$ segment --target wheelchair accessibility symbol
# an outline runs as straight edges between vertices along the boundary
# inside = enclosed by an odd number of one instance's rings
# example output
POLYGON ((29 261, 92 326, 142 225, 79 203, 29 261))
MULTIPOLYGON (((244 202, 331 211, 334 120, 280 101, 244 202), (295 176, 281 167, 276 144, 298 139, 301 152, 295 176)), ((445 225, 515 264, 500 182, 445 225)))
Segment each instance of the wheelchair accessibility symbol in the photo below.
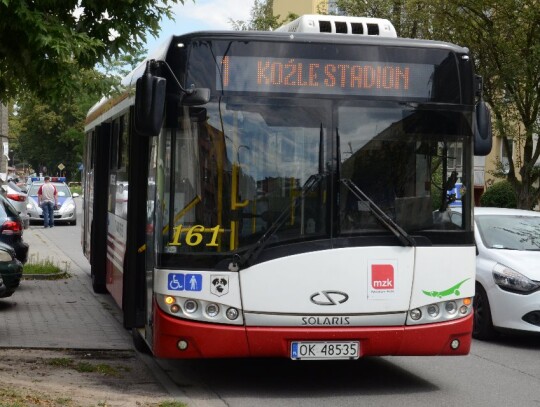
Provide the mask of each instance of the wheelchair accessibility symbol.
POLYGON ((168 289, 176 291, 202 291, 202 274, 190 274, 176 273, 172 273, 168 275, 168 289))
POLYGON ((184 274, 169 274, 168 277, 168 288, 171 290, 182 291, 184 290, 184 286, 185 278, 184 274))

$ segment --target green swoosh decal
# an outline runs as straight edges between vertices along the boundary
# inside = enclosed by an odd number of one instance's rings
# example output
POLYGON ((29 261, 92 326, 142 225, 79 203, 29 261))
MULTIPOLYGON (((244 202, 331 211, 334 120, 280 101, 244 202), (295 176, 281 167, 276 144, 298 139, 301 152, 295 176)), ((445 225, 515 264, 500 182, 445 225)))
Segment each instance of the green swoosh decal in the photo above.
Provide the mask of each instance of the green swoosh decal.
POLYGON ((451 287, 443 291, 428 291, 422 290, 423 293, 428 296, 434 297, 441 298, 454 294, 459 297, 460 293, 459 289, 462 284, 470 279, 471 278, 468 278, 451 287))

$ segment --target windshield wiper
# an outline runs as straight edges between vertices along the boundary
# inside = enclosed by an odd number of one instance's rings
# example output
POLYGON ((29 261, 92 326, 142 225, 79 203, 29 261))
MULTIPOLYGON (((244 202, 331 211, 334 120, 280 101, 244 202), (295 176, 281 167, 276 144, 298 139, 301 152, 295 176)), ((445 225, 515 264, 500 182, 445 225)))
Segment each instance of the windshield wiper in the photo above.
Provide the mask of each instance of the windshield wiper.
POLYGON ((415 246, 416 243, 413 237, 412 237, 394 221, 378 206, 350 179, 341 179, 340 182, 344 184, 352 193, 357 199, 366 202, 369 210, 379 222, 394 234, 404 246, 415 246))
POLYGON ((311 190, 317 186, 324 177, 322 174, 312 174, 306 181, 302 187, 300 196, 296 197, 295 200, 284 209, 261 237, 253 246, 242 255, 236 254, 233 257, 232 261, 228 267, 230 271, 239 271, 240 268, 255 260, 263 249, 267 246, 270 239, 272 237, 288 218, 290 211, 295 209, 298 205, 311 190))

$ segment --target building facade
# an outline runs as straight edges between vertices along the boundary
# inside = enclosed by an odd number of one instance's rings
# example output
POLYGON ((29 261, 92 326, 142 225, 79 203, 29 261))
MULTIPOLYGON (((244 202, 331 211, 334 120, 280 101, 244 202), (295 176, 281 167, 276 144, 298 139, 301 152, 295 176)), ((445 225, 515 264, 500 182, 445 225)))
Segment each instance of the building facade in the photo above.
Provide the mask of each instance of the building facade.
POLYGON ((282 19, 286 18, 291 13, 295 14, 299 16, 306 14, 339 14, 339 10, 336 5, 334 0, 293 0, 295 1, 287 0, 273 0, 273 12, 274 16, 278 16, 282 19))

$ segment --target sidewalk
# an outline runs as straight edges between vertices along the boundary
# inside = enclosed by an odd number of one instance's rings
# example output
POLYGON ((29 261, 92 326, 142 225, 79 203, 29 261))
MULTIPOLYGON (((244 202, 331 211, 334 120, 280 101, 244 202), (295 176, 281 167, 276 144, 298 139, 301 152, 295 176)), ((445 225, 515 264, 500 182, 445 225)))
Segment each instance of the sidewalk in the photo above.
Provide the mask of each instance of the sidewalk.
POLYGON ((66 265, 72 277, 59 280, 22 280, 19 288, 11 297, 0 299, 0 348, 88 349, 133 350, 131 334, 123 328, 117 306, 109 295, 94 294, 91 287, 90 275, 90 266, 82 254, 72 248, 69 257, 53 243, 59 239, 50 239, 52 232, 61 238, 62 234, 75 233, 67 227, 56 227, 52 229, 43 229, 36 226, 32 226, 24 231, 23 238, 30 245, 29 262, 50 259, 61 266, 66 265))
MULTIPOLYGON (((141 376, 145 366, 151 373, 157 386, 165 391, 168 396, 187 405, 192 403, 182 390, 172 381, 151 356, 136 352, 134 348, 131 333, 123 327, 121 311, 110 295, 94 293, 91 286, 90 266, 80 247, 80 228, 71 226, 56 226, 51 229, 45 229, 41 226, 31 226, 23 232, 23 238, 29 245, 29 262, 37 263, 48 259, 68 270, 71 277, 58 280, 22 280, 20 286, 10 298, 0 298, 0 349, 16 350, 27 349, 30 353, 39 350, 131 351, 141 363, 137 370, 141 376)), ((142 383, 134 382, 134 387, 142 391, 154 381, 146 379, 142 383)), ((137 374, 133 373, 136 381, 137 374)))

